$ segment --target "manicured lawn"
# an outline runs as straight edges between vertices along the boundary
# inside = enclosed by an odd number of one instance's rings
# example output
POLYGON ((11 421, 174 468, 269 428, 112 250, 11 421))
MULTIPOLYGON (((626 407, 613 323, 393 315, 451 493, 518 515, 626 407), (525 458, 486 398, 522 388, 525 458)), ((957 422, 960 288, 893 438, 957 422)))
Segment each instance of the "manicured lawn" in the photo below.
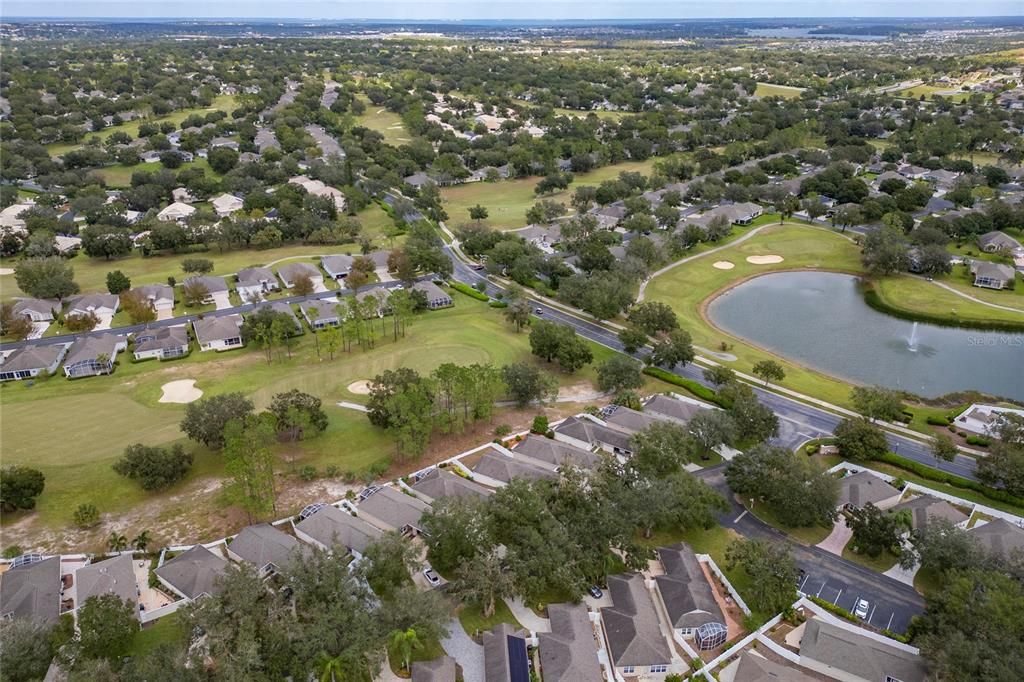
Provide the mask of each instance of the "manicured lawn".
POLYGON ((873 558, 865 554, 861 554, 853 551, 848 543, 844 548, 842 553, 842 557, 877 572, 882 573, 892 568, 897 562, 898 558, 887 550, 882 552, 879 556, 873 558))
POLYGON ((739 359, 729 366, 749 374, 755 362, 771 357, 783 365, 787 376, 781 385, 840 404, 847 404, 849 399, 849 385, 757 348, 710 325, 701 315, 702 304, 715 294, 748 277, 764 272, 797 268, 860 272, 859 251, 852 242, 838 234, 819 228, 789 223, 766 227, 754 237, 714 254, 677 267, 651 281, 646 290, 646 300, 662 301, 670 304, 679 316, 681 325, 692 334, 695 345, 718 351, 723 341, 729 345, 729 351, 739 359), (779 255, 785 259, 782 263, 770 265, 752 265, 745 258, 755 255, 779 255), (732 270, 720 270, 713 267, 715 261, 729 261, 735 265, 732 270))
MULTIPOLYGON (((420 661, 429 661, 447 655, 441 644, 437 639, 428 639, 420 638, 420 647, 413 649, 410 659, 410 663, 414 663, 420 661)), ((388 646, 388 659, 392 672, 401 677, 406 678, 410 677, 410 671, 403 669, 404 662, 393 647, 388 646)))
MULTIPOLYGON (((925 99, 930 99, 937 93, 953 90, 954 86, 934 86, 923 84, 898 93, 900 97, 918 100, 924 94, 925 99)), ((965 100, 969 97, 970 93, 964 92, 960 92, 950 95, 940 95, 948 100, 959 103, 965 100)))
POLYGON ((588 173, 577 174, 567 190, 539 197, 534 194, 534 188, 541 178, 534 176, 501 181, 493 183, 483 182, 472 183, 441 189, 444 206, 449 216, 448 224, 453 228, 470 221, 469 208, 479 204, 489 209, 489 217, 486 223, 495 229, 506 230, 524 227, 528 224, 525 217, 526 211, 542 198, 564 203, 570 212, 569 202, 575 187, 583 185, 598 185, 605 180, 614 179, 621 172, 636 172, 649 175, 656 159, 640 162, 625 162, 599 168, 588 173))
MULTIPOLYGON (((902 275, 885 278, 876 282, 876 290, 884 302, 900 308, 916 312, 946 316, 966 322, 980 322, 996 320, 1024 321, 1024 308, 1019 313, 988 306, 966 299, 935 285, 912 277, 902 275)), ((1012 307, 1019 305, 1024 306, 1024 298, 1011 292, 998 292, 971 287, 965 293, 980 298, 990 299, 1000 295, 1004 297, 997 304, 1012 307)), ((947 277, 943 281, 959 288, 947 277)))
MULTIPOLYGON (((758 518, 790 536, 802 544, 809 545, 815 545, 823 541, 832 531, 832 527, 816 526, 794 527, 783 523, 772 508, 764 503, 757 503, 751 511, 758 518)), ((749 501, 745 500, 742 504, 749 509, 749 501)))
POLYGON ((805 88, 766 83, 758 83, 754 94, 758 97, 779 97, 788 99, 793 98, 798 98, 805 89, 805 88))
POLYGON ((384 142, 397 147, 410 141, 412 137, 405 128, 400 116, 384 107, 372 104, 364 95, 359 97, 367 107, 365 113, 354 118, 354 126, 361 126, 380 133, 384 136, 384 142))
POLYGON ((944 581, 941 574, 929 568, 921 567, 914 576, 914 585, 915 590, 924 596, 927 597, 937 594, 943 587, 944 581))
POLYGON ((173 613, 157 620, 141 629, 134 637, 128 656, 141 656, 147 654, 162 644, 185 643, 187 634, 177 613, 173 613))
POLYGON ((458 614, 459 621, 467 634, 473 637, 480 633, 488 630, 501 623, 510 624, 518 630, 523 627, 518 621, 505 602, 499 600, 496 604, 495 613, 489 618, 483 618, 482 609, 478 604, 468 603, 463 605, 458 614))

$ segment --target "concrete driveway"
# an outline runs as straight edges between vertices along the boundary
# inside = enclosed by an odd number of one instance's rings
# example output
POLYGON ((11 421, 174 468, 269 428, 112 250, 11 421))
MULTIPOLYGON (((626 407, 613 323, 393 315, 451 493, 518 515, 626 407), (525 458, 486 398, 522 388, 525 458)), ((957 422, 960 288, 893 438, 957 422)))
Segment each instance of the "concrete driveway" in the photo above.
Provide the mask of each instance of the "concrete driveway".
POLYGON ((836 522, 830 535, 816 546, 835 555, 841 556, 844 549, 852 536, 852 530, 846 525, 846 517, 841 514, 836 522))
POLYGON ((97 314, 99 322, 95 328, 95 330, 109 330, 111 327, 113 315, 105 314, 97 314))
POLYGON ((462 668, 465 682, 484 682, 485 678, 484 657, 483 647, 475 642, 465 632, 458 618, 454 618, 448 623, 449 636, 441 642, 444 649, 462 668))
POLYGON ((229 292, 223 292, 212 293, 211 297, 216 306, 216 310, 224 310, 233 307, 230 299, 229 292))

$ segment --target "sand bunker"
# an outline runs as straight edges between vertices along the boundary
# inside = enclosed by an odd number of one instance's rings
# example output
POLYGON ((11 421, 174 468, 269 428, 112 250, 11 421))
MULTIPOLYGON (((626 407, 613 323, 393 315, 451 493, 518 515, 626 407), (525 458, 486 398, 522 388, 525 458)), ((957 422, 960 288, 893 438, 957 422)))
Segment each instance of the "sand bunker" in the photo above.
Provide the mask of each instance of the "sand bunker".
POLYGON ((348 385, 347 390, 353 394, 362 395, 369 395, 370 393, 369 380, 359 380, 348 385))
POLYGON ((196 380, 189 379, 185 380, 178 380, 166 383, 162 387, 163 393, 158 402, 163 403, 180 403, 187 404, 199 399, 203 395, 203 391, 195 387, 196 380))
POLYGON ((722 270, 732 270, 735 266, 732 262, 726 261, 716 261, 713 265, 714 268, 722 270))
POLYGON ((776 255, 766 255, 762 256, 750 256, 746 258, 747 262, 752 264, 759 265, 776 264, 784 261, 783 257, 776 255))
POLYGON ((0 276, 14 274, 14 270, 11 268, 0 268, 0 276))

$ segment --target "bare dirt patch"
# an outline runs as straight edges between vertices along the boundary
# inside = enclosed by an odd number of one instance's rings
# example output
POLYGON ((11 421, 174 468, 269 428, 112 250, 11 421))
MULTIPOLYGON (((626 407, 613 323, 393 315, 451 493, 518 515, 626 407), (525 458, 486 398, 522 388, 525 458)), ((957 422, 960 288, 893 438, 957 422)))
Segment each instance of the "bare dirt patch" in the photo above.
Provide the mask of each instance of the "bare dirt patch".
POLYGON ((760 256, 750 256, 746 258, 746 262, 757 265, 777 264, 783 262, 784 258, 778 255, 764 255, 760 256))
POLYGON ((559 402, 587 402, 605 397, 604 393, 595 389, 591 383, 587 382, 571 385, 560 389, 557 398, 559 402))
POLYGON ((195 387, 196 380, 191 379, 173 381, 163 384, 162 389, 162 394, 158 402, 163 403, 174 403, 187 404, 199 399, 203 395, 203 391, 195 387))
POLYGON ((732 270, 735 266, 732 262, 728 261, 716 261, 713 265, 714 268, 722 270, 732 270))
POLYGON ((369 380, 361 380, 352 383, 347 386, 347 390, 351 393, 358 395, 369 395, 370 391, 369 380))

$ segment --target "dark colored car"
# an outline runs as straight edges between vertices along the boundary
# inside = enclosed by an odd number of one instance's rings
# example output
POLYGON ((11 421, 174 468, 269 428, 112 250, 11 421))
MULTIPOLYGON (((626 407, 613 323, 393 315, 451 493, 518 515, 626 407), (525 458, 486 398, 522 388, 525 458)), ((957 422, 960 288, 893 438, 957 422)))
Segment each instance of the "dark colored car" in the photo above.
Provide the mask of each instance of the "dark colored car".
POLYGON ((599 599, 603 597, 603 592, 598 586, 594 585, 588 588, 587 590, 591 597, 596 598, 594 599, 599 599))

